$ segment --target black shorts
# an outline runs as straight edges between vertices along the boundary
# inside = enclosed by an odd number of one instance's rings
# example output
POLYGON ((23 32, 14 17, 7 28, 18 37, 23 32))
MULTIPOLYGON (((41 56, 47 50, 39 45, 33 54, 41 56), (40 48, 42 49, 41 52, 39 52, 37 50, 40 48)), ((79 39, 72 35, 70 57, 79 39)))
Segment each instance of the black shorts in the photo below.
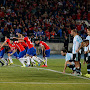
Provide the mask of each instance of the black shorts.
POLYGON ((78 61, 80 61, 81 55, 80 53, 75 53, 77 54, 73 54, 73 60, 78 61))
POLYGON ((86 61, 86 63, 90 63, 90 57, 89 55, 86 61))

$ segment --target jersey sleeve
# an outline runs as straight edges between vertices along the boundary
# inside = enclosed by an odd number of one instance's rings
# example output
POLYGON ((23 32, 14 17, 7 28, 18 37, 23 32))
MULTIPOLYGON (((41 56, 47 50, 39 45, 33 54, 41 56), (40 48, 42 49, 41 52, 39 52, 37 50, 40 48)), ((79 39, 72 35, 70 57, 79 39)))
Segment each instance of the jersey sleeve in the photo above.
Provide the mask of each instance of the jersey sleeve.
POLYGON ((77 37, 76 40, 77 42, 81 43, 82 41, 81 37, 77 37))

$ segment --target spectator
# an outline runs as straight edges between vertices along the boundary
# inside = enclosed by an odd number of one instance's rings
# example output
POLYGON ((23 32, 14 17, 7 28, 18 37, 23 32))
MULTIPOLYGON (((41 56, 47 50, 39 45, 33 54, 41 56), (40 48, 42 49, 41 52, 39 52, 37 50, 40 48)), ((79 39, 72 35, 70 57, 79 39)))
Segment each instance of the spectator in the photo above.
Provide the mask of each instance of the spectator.
POLYGON ((15 35, 17 33, 21 33, 21 30, 18 25, 17 28, 15 30, 15 35))
POLYGON ((58 29, 57 35, 60 37, 62 37, 62 30, 63 29, 59 28, 58 29))

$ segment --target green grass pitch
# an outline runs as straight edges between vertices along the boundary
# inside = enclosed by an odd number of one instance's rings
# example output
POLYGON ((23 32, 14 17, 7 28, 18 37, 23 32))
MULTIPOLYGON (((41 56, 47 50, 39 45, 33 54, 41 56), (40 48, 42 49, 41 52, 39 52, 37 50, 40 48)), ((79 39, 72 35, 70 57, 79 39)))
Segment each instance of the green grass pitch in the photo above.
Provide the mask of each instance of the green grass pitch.
MULTIPOLYGON (((64 74, 59 74, 61 73, 45 70, 44 69, 48 69, 57 71, 61 71, 62 73, 64 66, 64 61, 65 63, 64 59, 48 59, 48 67, 46 67, 43 69, 38 69, 38 68, 42 68, 37 66, 37 68, 28 67, 23 68, 18 65, 22 65, 21 64, 18 59, 13 59, 15 65, 0 67, 0 90, 89 90, 90 88, 90 80, 86 79, 84 79, 77 77, 64 74)), ((86 74, 87 72, 86 67, 86 63, 84 66, 82 63, 82 71, 83 75, 86 74)), ((67 73, 71 73, 72 72, 68 67, 66 71, 67 73)), ((83 60, 80 61, 83 62, 83 60)), ((85 76, 81 76, 83 77, 85 76)))

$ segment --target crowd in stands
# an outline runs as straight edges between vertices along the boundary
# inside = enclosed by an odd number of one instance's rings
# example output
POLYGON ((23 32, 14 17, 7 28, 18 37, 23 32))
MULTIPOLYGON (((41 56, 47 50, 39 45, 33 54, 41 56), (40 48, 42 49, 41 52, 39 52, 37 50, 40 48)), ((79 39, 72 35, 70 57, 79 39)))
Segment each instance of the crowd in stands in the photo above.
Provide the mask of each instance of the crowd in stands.
POLYGON ((3 36, 8 35, 11 37, 16 35, 17 32, 21 33, 22 32, 26 37, 26 35, 31 37, 32 38, 40 38, 42 40, 47 41, 45 40, 50 40, 51 38, 55 38, 55 36, 62 37, 64 37, 66 34, 68 37, 69 33, 70 35, 71 29, 76 28, 81 36, 84 38, 86 37, 86 33, 87 27, 85 24, 86 23, 79 23, 81 22, 76 23, 76 20, 90 20, 89 6, 87 4, 86 0, 0 0, 0 32, 1 32, 3 36))

